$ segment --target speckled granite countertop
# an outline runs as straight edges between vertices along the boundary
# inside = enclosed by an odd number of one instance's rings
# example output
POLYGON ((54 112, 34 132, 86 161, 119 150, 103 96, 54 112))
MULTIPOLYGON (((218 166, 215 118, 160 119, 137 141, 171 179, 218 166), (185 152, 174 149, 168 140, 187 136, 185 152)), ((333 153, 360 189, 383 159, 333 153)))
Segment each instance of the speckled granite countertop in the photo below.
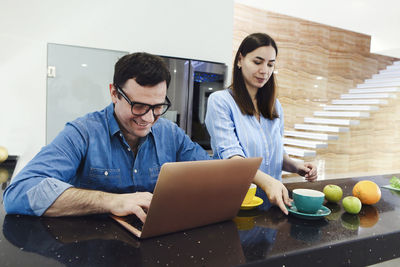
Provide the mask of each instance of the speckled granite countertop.
MULTIPOLYGON (((235 220, 145 240, 138 240, 106 215, 65 218, 42 218, 13 215, 6 215, 2 205, 0 209, 2 231, 0 235, 0 266, 236 266, 240 265, 257 266, 340 266, 344 265, 363 266, 399 257, 400 253, 400 192, 381 188, 382 196, 381 201, 372 206, 364 206, 359 216, 346 214, 340 205, 327 205, 332 211, 331 215, 320 220, 307 220, 285 215, 275 207, 271 208, 265 206, 252 210, 240 211, 235 220)), ((380 186, 388 184, 391 175, 386 176, 364 177, 321 181, 313 183, 296 183, 286 184, 289 190, 296 188, 310 188, 321 190, 328 182, 342 186, 345 195, 350 195, 353 186, 358 180, 369 179, 374 180, 380 186)), ((15 161, 11 160, 0 165, 0 168, 8 170, 11 176, 15 166, 15 161)), ((9 182, 2 183, 2 192, 9 182)))

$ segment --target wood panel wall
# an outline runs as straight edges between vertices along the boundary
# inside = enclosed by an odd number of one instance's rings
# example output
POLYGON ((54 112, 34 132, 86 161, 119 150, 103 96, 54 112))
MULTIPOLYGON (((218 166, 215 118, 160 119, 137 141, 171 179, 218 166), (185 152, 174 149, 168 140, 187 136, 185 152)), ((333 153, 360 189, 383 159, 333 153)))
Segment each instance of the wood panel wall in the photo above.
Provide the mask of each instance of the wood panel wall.
MULTIPOLYGON (((283 106, 285 114, 285 129, 292 131, 295 123, 303 123, 305 116, 312 116, 314 111, 321 111, 324 104, 330 104, 332 99, 338 99, 341 95, 357 85, 399 59, 370 53, 370 36, 263 10, 236 3, 234 9, 233 58, 242 40, 249 34, 256 32, 265 32, 275 39, 278 46, 278 54, 276 66, 279 92, 279 99, 283 106)), ((371 118, 362 120, 359 126, 352 126, 350 133, 340 134, 339 140, 329 143, 328 148, 316 151, 318 155, 315 160, 319 167, 322 176, 330 176, 344 173, 386 171, 390 169, 400 169, 400 161, 395 157, 400 157, 400 141, 399 100, 391 100, 390 104, 371 114, 371 118)))

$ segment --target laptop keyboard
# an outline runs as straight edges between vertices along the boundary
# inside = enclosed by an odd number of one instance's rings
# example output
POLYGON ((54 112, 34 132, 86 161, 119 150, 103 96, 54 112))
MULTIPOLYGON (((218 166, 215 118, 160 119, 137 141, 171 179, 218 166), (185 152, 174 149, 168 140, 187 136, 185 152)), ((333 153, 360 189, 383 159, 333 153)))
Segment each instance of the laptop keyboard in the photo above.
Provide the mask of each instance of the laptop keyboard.
POLYGON ((129 215, 125 217, 124 216, 124 221, 133 226, 137 229, 141 231, 142 231, 143 226, 143 222, 135 215, 129 215))

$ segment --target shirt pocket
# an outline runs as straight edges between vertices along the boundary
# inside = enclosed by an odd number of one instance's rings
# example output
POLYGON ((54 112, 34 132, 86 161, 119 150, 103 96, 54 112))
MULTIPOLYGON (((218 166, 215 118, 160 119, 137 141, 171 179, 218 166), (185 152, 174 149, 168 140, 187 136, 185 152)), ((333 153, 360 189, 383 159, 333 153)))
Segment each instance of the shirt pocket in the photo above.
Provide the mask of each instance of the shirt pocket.
POLYGON ((122 187, 121 182, 121 173, 120 169, 100 168, 89 168, 89 174, 87 178, 83 178, 81 182, 81 186, 85 188, 92 189, 100 190, 110 192, 117 192, 122 187))
POLYGON ((136 190, 141 191, 153 192, 156 184, 157 183, 158 175, 160 170, 160 166, 155 166, 154 164, 154 166, 146 168, 143 169, 142 172, 137 173, 139 174, 133 176, 136 177, 136 190))

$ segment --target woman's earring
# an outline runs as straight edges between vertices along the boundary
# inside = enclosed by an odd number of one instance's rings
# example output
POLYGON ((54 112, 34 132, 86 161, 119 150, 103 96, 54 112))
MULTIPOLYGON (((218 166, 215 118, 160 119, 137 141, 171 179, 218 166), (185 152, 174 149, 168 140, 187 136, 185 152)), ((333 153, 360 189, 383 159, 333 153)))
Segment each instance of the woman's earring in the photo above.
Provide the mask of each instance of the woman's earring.
POLYGON ((239 71, 241 68, 241 66, 238 66, 239 71))

